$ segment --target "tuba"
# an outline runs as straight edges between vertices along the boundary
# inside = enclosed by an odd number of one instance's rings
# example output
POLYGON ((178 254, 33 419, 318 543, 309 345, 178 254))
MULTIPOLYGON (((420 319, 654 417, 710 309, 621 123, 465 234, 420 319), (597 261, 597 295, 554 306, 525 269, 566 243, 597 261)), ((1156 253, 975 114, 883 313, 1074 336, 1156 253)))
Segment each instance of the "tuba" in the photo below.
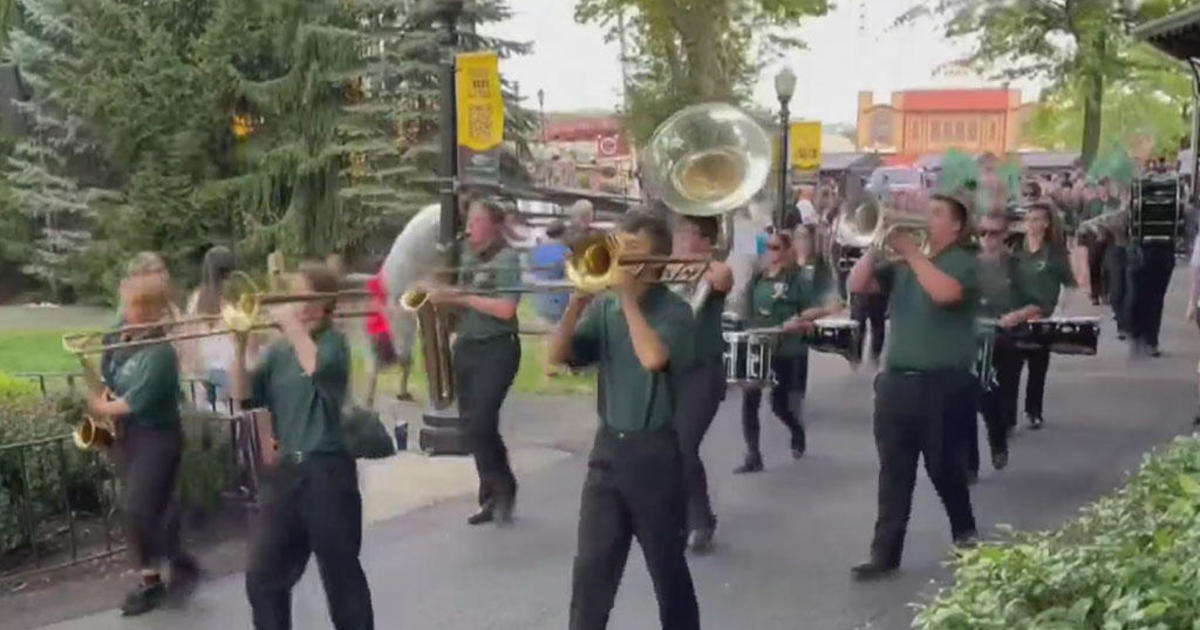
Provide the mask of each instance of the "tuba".
POLYGON ((897 255, 887 246, 887 240, 895 230, 908 230, 916 236, 919 245, 924 251, 928 245, 928 218, 926 213, 911 209, 899 209, 867 201, 861 204, 848 213, 839 217, 834 233, 834 240, 839 246, 865 249, 870 248, 880 252, 886 260, 897 260, 897 255))
POLYGON ((420 289, 409 289, 400 298, 400 307, 415 316, 422 346, 422 355, 427 378, 430 405, 437 410, 445 409, 452 404, 455 398, 455 387, 450 340, 450 327, 447 315, 428 301, 427 293, 420 289))
MULTIPOLYGON (((648 189, 675 213, 685 216, 722 218, 714 259, 723 260, 728 254, 733 236, 733 211, 746 205, 765 185, 772 169, 772 146, 768 135, 753 118, 738 108, 722 103, 706 103, 688 107, 672 115, 657 128, 643 152, 643 180, 648 189)), ((689 301, 694 312, 699 312, 712 288, 702 279, 694 285, 689 301)))

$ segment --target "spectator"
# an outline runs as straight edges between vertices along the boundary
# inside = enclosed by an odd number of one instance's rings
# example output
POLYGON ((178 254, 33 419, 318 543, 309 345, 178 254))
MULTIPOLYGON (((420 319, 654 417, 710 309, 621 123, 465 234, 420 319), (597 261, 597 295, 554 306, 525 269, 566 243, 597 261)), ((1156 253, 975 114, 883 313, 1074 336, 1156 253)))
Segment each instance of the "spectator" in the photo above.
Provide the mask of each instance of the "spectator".
MULTIPOLYGON (((568 230, 560 220, 554 220, 546 227, 544 240, 530 251, 530 261, 533 267, 532 277, 539 282, 553 282, 565 280, 565 261, 570 252, 564 241, 568 230)), ((539 318, 547 328, 554 328, 565 311, 569 296, 568 292, 537 294, 534 299, 535 310, 539 318)), ((561 373, 556 365, 546 365, 546 375, 553 378, 561 373)))

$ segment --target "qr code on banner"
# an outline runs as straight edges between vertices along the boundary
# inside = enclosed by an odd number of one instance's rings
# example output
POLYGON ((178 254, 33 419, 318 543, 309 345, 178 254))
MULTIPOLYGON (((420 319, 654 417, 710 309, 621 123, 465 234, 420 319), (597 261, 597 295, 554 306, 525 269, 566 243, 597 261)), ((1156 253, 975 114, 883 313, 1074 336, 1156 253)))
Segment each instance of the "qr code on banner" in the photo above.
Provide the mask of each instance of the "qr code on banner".
POLYGON ((493 119, 490 107, 485 105, 471 105, 468 110, 468 130, 471 137, 478 138, 493 137, 493 119))

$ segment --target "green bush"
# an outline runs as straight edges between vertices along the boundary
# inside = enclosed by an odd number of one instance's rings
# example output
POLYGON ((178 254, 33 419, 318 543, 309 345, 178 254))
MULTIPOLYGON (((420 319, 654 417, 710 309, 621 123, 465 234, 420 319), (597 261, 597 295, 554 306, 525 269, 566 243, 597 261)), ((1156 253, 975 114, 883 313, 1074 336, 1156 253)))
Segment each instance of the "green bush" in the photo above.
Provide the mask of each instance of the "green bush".
POLYGON ((1147 457, 1142 467, 1121 490, 1086 507, 1080 516, 1058 531, 1012 535, 1008 542, 983 545, 956 558, 955 583, 919 609, 913 627, 944 630, 1162 629, 1200 629, 1200 554, 1195 553, 1200 547, 1200 439, 1180 438, 1165 452, 1147 457))
MULTIPOLYGON (((118 509, 113 468, 107 456, 78 450, 69 439, 28 444, 32 441, 68 435, 84 409, 82 399, 69 396, 42 398, 35 388, 17 379, 0 376, 0 557, 29 546, 29 524, 35 525, 33 535, 41 550, 45 545, 66 546, 67 503, 77 520, 98 519, 106 511, 118 509)), ((201 517, 212 514, 219 508, 221 492, 229 487, 234 473, 229 423, 210 413, 187 410, 183 414, 185 444, 180 467, 179 493, 186 514, 201 517)))

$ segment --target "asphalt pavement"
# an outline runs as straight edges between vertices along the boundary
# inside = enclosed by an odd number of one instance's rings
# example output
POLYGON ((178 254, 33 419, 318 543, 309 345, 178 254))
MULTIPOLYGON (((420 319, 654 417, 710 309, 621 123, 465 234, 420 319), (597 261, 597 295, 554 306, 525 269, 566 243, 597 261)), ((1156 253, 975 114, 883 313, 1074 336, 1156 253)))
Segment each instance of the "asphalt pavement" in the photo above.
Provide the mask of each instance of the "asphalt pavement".
MULTIPOLYGON (((840 357, 814 355, 805 419, 809 430, 809 454, 793 462, 784 428, 763 408, 765 473, 743 476, 730 474, 743 455, 738 415, 740 393, 731 389, 703 449, 719 523, 714 553, 690 560, 705 628, 736 630, 908 628, 912 617, 910 603, 922 600, 947 581, 950 536, 945 515, 928 481, 921 474, 901 573, 891 579, 870 585, 851 582, 848 568, 865 557, 875 513, 876 457, 870 428, 871 374, 866 369, 854 374, 840 357)), ((579 492, 584 472, 590 405, 567 404, 568 412, 556 413, 554 399, 522 406, 522 413, 546 415, 561 427, 552 442, 572 454, 522 477, 516 524, 507 529, 468 527, 464 521, 473 504, 469 495, 411 511, 367 528, 362 557, 372 589, 377 627, 431 630, 545 630, 566 628, 579 492)), ((1182 322, 1186 270, 1179 269, 1167 304, 1162 358, 1131 361, 1126 345, 1117 341, 1110 317, 1104 317, 1100 355, 1093 357, 1052 357, 1043 431, 1020 430, 1012 442, 1010 467, 997 473, 986 463, 972 495, 982 533, 993 536, 1000 523, 1026 530, 1053 527, 1069 518, 1079 507, 1116 486, 1148 451, 1190 430, 1195 401, 1197 343, 1195 327, 1182 322)), ((250 623, 242 576, 237 573, 205 583, 187 607, 125 620, 109 609, 47 627, 59 629, 248 628, 250 623)), ((658 628, 655 603, 643 560, 633 552, 609 627, 622 630, 658 628)), ((312 564, 294 593, 297 630, 330 628, 324 596, 312 564)), ((1075 298, 1071 315, 1108 314, 1075 298)), ((512 429, 516 442, 539 440, 527 430, 512 429)), ((505 426, 518 428, 525 419, 509 413, 505 426)))

